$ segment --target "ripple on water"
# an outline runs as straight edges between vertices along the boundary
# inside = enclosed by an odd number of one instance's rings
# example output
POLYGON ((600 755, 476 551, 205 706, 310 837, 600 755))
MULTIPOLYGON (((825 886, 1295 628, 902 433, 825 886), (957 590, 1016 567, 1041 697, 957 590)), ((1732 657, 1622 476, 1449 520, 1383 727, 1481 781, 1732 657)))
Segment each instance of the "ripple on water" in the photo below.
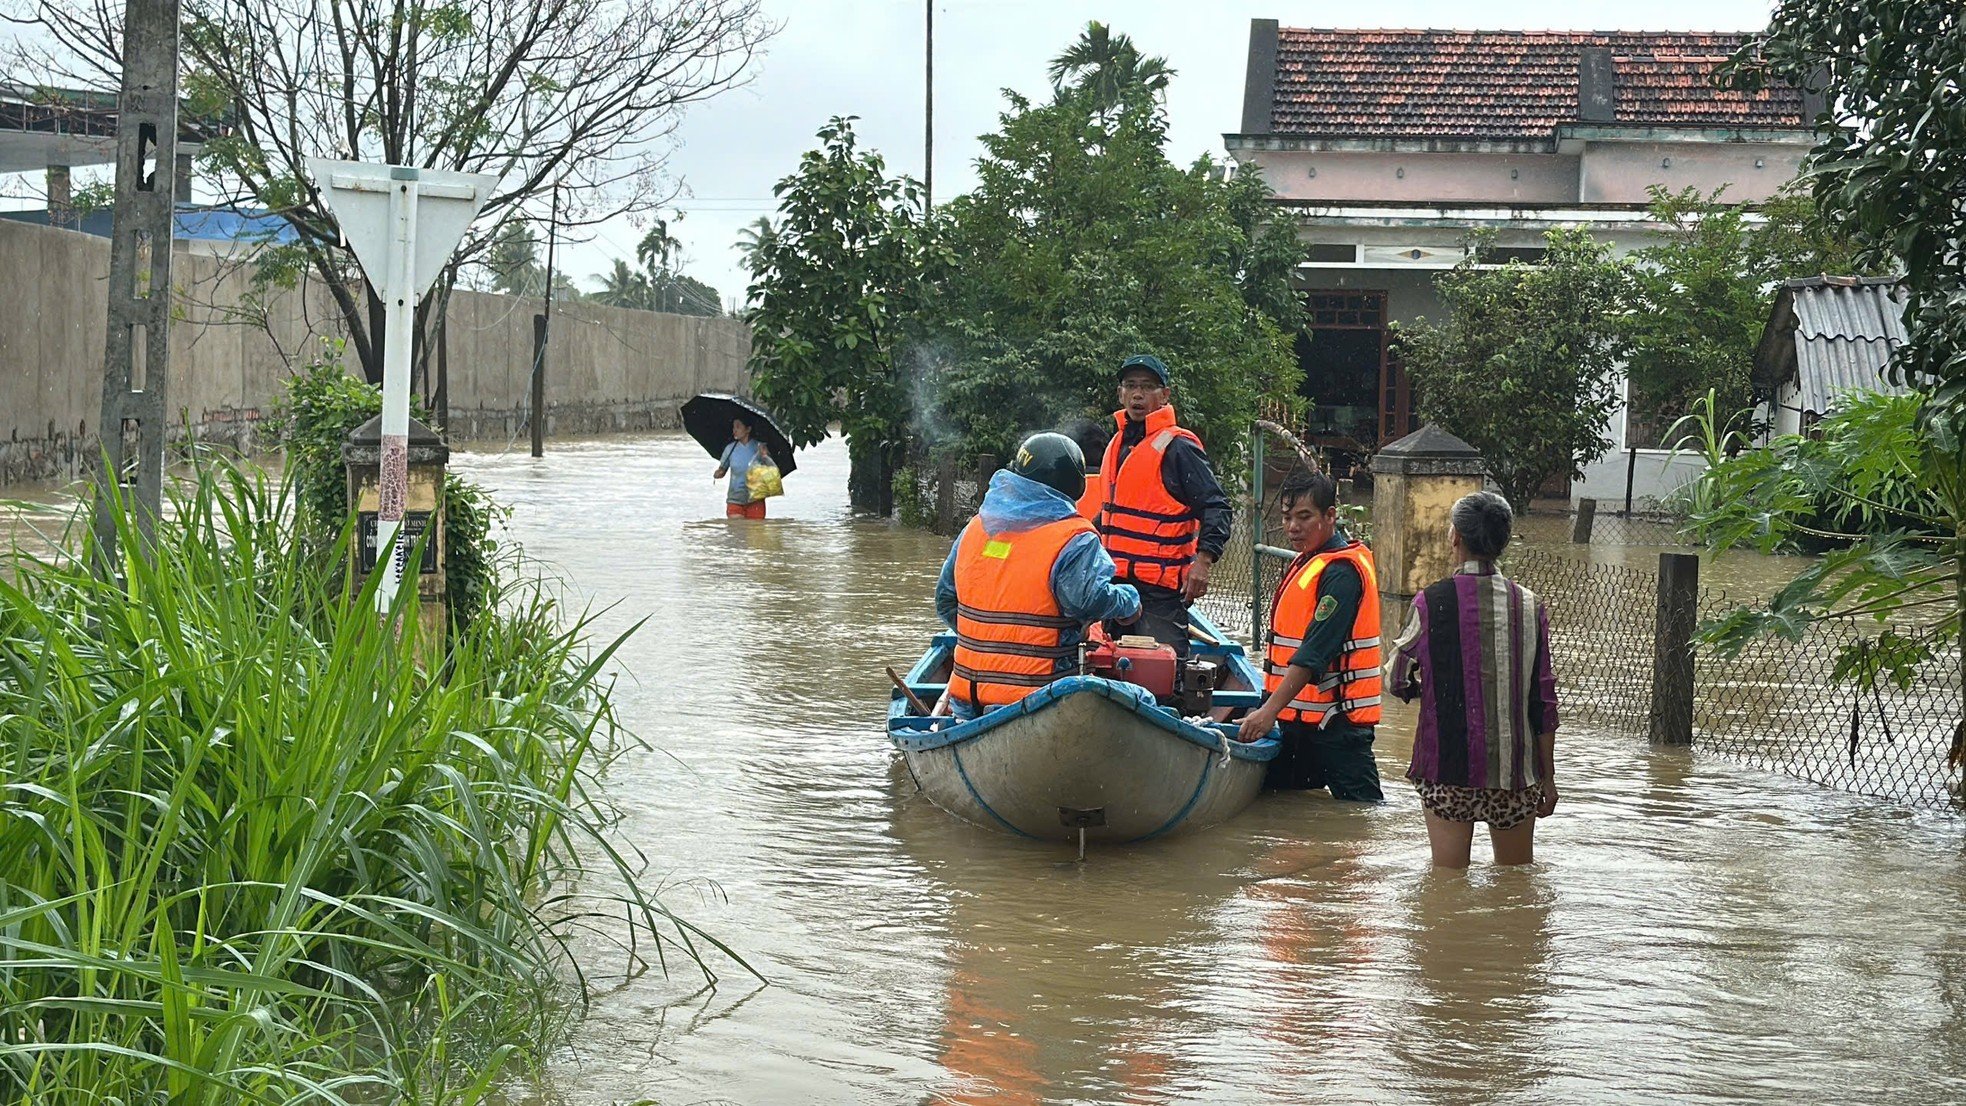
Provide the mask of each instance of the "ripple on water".
MULTIPOLYGON (((1271 796, 1217 831, 1071 860, 1069 849, 1024 843, 958 823, 921 799, 880 736, 888 685, 879 667, 911 661, 934 626, 930 597, 947 541, 845 515, 845 452, 835 440, 806 453, 766 523, 723 522, 710 459, 678 435, 557 446, 545 460, 459 453, 457 466, 515 504, 514 530, 612 634, 643 623, 618 656, 623 718, 655 748, 625 755, 607 785, 625 815, 621 833, 677 881, 671 904, 754 960, 773 981, 759 989, 731 971, 713 991, 685 973, 645 976, 602 993, 545 1095, 551 1101, 1196 1103, 1949 1102, 1966 1101, 1966 872, 1956 824, 1611 735, 1564 733, 1561 812, 1539 829, 1541 863, 1522 870, 1430 871, 1416 800, 1401 781, 1410 725, 1395 712, 1379 741, 1389 803, 1365 810, 1314 796, 1271 796)), ((585 948, 599 978, 620 962, 597 937, 585 948)))

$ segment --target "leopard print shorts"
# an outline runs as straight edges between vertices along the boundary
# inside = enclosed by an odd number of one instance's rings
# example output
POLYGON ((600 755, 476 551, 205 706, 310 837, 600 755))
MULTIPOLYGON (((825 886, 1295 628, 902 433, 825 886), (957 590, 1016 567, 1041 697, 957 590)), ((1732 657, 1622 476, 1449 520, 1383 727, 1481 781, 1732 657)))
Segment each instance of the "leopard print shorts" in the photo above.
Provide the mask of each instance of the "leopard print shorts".
POLYGON ((1514 827, 1535 816, 1544 794, 1541 783, 1517 790, 1464 787, 1413 778, 1413 784, 1425 809, 1443 819, 1460 822, 1488 822, 1492 829, 1505 830, 1514 827))

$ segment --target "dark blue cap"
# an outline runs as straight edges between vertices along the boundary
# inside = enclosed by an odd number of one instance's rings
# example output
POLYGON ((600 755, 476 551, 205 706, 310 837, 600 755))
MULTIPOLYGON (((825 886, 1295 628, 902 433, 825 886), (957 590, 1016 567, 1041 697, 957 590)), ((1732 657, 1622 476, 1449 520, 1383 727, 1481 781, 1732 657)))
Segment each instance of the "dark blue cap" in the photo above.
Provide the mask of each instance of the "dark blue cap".
POLYGON ((1157 376, 1163 387, 1171 386, 1169 370, 1159 358, 1150 354, 1136 354, 1125 359, 1120 366, 1119 375, 1122 380, 1129 370, 1139 368, 1149 370, 1157 376))

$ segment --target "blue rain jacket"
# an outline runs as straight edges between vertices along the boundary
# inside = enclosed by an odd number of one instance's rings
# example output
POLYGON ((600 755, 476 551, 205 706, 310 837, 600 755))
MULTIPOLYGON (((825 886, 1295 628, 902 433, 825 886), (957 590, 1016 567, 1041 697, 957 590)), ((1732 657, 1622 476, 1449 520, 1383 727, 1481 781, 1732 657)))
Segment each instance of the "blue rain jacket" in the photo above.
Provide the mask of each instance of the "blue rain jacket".
MULTIPOLYGON (((1113 584, 1116 567, 1094 533, 1087 532, 1068 540, 1054 564, 1050 584, 1063 614, 1085 623, 1109 619, 1130 619, 1140 612, 1139 592, 1130 584, 1113 584)), ((1025 530, 1075 515, 1076 504, 1052 487, 1001 469, 994 474, 978 514, 988 535, 1025 530)), ((957 543, 946 558, 936 590, 937 616, 952 630, 956 627, 957 601, 954 579, 957 543)), ((1077 642, 1079 634, 1067 633, 1064 642, 1077 642)), ((967 717, 966 705, 959 705, 958 716, 967 717)))

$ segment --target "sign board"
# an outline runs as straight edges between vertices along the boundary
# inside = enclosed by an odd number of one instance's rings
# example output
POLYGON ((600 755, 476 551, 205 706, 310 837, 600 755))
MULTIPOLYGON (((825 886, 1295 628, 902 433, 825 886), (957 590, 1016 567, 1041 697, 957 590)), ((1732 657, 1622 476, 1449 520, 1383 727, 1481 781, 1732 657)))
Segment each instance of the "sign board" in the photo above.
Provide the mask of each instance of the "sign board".
POLYGON ((400 290, 387 287, 392 239, 390 223, 392 190, 403 181, 413 182, 416 199, 411 287, 403 292, 412 304, 430 287, 498 183, 496 176, 380 164, 307 159, 306 165, 320 189, 323 200, 371 282, 389 298, 400 290))
MULTIPOLYGON (((358 569, 363 574, 373 573, 377 565, 382 542, 379 538, 379 512, 363 511, 358 513, 358 569)), ((397 539, 406 551, 415 547, 428 528, 432 512, 411 511, 405 513, 397 539)), ((438 572, 437 555, 437 543, 434 539, 423 546, 419 574, 430 575, 438 572)))

